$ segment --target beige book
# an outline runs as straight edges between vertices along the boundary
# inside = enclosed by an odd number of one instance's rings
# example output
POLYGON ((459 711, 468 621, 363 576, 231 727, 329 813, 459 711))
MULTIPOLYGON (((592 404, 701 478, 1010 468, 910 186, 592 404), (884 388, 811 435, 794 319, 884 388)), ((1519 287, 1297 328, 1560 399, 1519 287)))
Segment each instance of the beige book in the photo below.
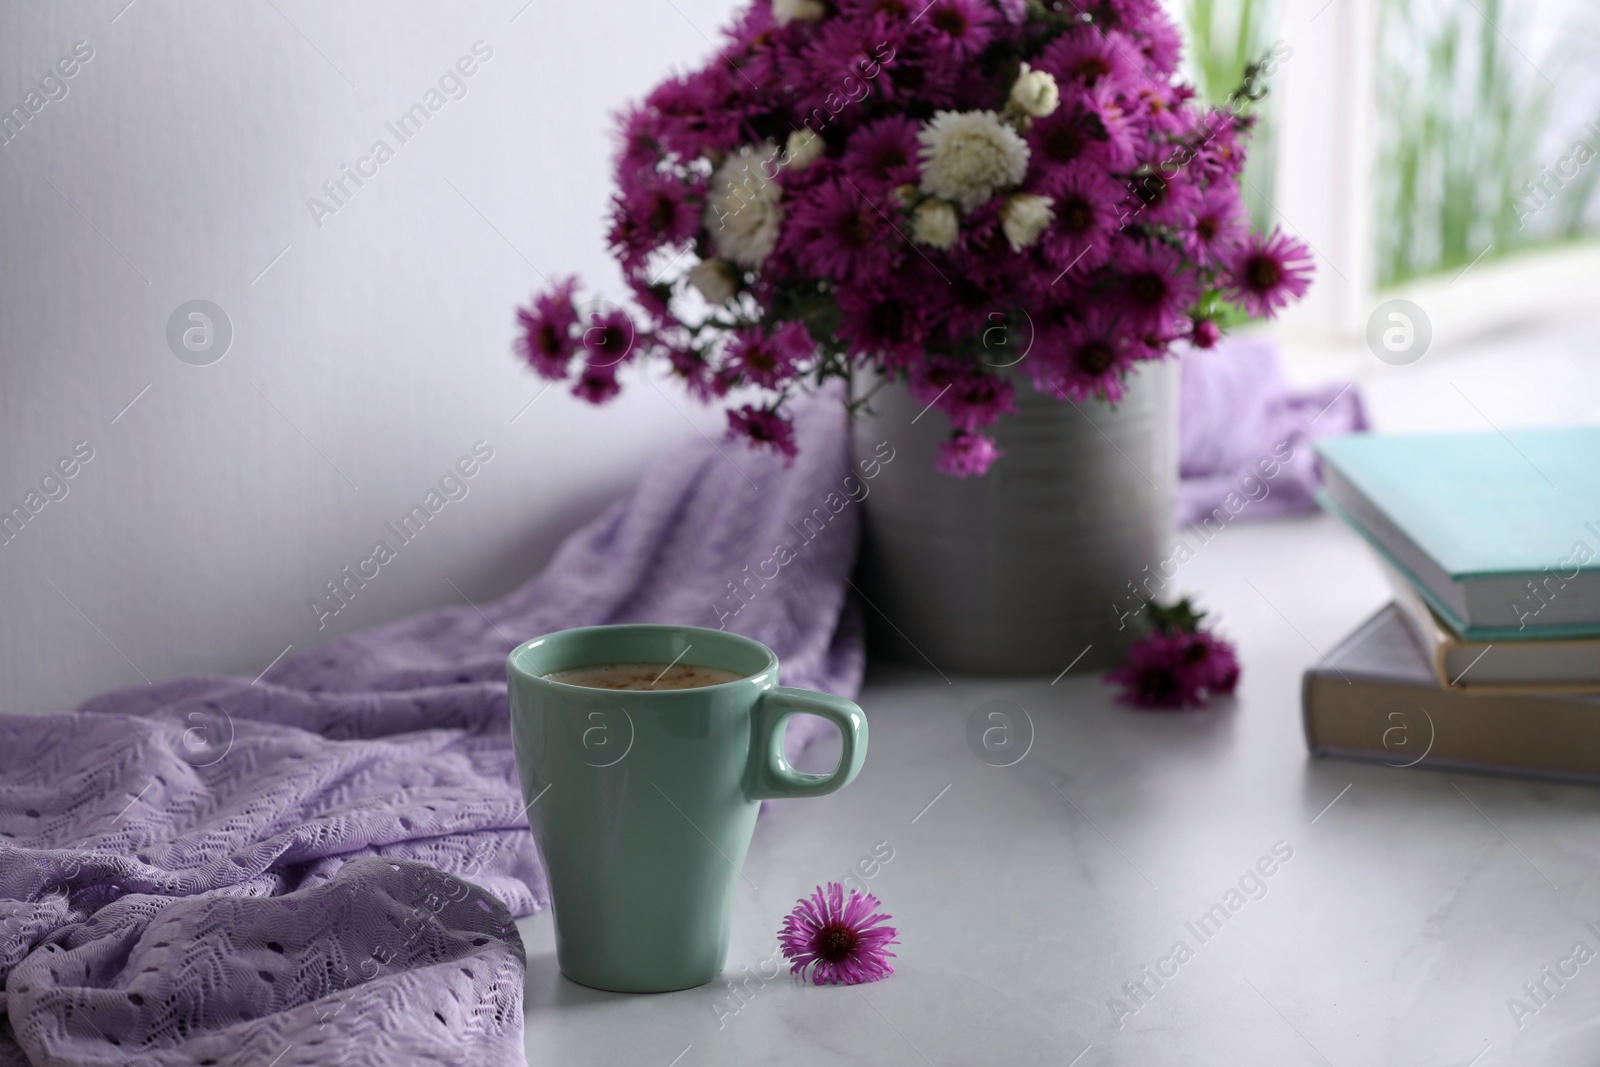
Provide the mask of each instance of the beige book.
POLYGON ((1379 563, 1393 590, 1396 603, 1431 661, 1439 686, 1475 693, 1507 694, 1531 691, 1577 693, 1600 692, 1600 638, 1553 639, 1547 638, 1491 642, 1462 638, 1434 613, 1405 576, 1381 557, 1379 563))
POLYGON ((1302 695, 1304 730, 1312 754, 1376 760, 1395 767, 1461 769, 1600 782, 1600 697, 1532 693, 1472 695, 1462 690, 1441 688, 1401 609, 1392 603, 1367 621, 1304 675, 1302 695))

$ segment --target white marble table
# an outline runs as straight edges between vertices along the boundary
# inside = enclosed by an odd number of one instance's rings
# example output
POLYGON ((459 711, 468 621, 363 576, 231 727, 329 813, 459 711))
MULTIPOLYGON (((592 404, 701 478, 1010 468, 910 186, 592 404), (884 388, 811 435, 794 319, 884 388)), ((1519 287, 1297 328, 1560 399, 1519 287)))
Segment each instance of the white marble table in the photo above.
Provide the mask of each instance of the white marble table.
POLYGON ((726 978, 746 981, 741 1001, 725 982, 669 995, 621 996, 585 989, 559 976, 548 913, 520 923, 528 951, 526 1043, 530 1065, 629 1064, 657 1067, 733 1064, 1134 1065, 1592 1065, 1600 1062, 1600 956, 1582 966, 1540 1006, 1523 989, 1584 944, 1600 953, 1600 789, 1307 758, 1299 720, 1300 672, 1385 599, 1380 577, 1352 535, 1319 518, 1235 527, 1204 548, 1180 576, 1239 643, 1246 671, 1236 701, 1195 714, 1138 713, 1115 705, 1095 676, 1032 680, 946 679, 930 668, 875 667, 860 698, 873 728, 867 766, 849 790, 823 800, 782 802, 764 817, 744 869, 726 978), (773 974, 774 930, 797 896, 816 883, 839 878, 875 849, 894 852, 869 883, 893 913, 901 935, 897 974, 876 985, 816 988, 773 974), (1032 749, 1014 767, 988 766, 969 750, 965 732, 972 710, 994 699, 1026 708, 1036 731, 1032 749), (1218 930, 1193 926, 1277 846, 1280 857, 1218 930), (1515 1020, 1507 1002, 1514 996, 1538 1011, 1515 1020), (1192 956, 1180 964, 1171 953, 1182 940, 1192 956), (1142 999, 1126 986, 1144 980, 1142 999))

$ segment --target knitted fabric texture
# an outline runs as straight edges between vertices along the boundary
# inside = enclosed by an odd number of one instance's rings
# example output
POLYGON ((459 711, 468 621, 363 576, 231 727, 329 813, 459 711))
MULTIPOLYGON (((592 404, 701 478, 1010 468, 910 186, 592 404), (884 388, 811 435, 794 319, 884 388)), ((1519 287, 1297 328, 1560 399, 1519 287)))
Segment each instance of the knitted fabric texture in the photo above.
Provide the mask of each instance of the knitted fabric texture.
MULTIPOLYGON (((0 1014, 0 1064, 166 1067, 218 1064, 522 1064, 523 952, 513 921, 547 905, 546 880, 529 831, 509 740, 504 658, 518 642, 565 627, 622 622, 668 622, 726 628, 764 641, 781 656, 784 684, 854 696, 864 667, 859 621, 845 599, 857 542, 857 505, 825 505, 845 498, 849 437, 836 395, 799 413, 800 460, 786 469, 773 457, 699 440, 655 462, 633 495, 572 536, 540 575, 498 603, 437 609, 287 657, 258 681, 216 676, 184 678, 105 694, 64 715, 0 715, 0 1014), (781 541, 796 551, 777 577, 732 588, 781 541), (822 509, 825 525, 792 526, 822 509)), ((797 721, 791 749, 808 737, 797 721)))

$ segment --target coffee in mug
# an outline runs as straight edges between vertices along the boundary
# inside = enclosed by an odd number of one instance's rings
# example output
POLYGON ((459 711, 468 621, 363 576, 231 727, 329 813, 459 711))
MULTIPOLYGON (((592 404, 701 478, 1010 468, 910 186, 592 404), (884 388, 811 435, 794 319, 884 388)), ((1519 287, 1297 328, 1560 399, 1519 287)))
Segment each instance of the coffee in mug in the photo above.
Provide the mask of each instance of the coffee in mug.
POLYGON ((743 675, 721 668, 678 663, 646 663, 614 663, 574 668, 555 672, 545 676, 548 680, 588 688, 643 691, 692 689, 738 681, 743 675))

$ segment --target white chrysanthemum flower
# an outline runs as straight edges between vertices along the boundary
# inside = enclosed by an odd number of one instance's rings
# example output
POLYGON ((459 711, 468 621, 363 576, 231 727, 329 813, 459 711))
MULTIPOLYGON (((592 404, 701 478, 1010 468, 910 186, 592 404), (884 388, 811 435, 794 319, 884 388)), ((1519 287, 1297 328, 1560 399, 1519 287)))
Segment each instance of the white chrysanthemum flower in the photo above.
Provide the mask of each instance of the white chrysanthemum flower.
POLYGON ((810 129, 801 129, 792 131, 787 140, 784 157, 787 166, 796 170, 802 170, 817 159, 822 157, 826 151, 826 144, 822 138, 810 129))
POLYGON ((745 146, 729 156, 712 176, 704 219, 704 224, 718 253, 736 264, 750 268, 758 267, 774 249, 783 215, 781 203, 782 189, 773 179, 777 169, 776 146, 768 142, 758 146, 745 146))
POLYGON ((826 14, 826 7, 818 0, 772 0, 772 8, 775 20, 782 26, 794 20, 817 21, 826 14))
POLYGON ((724 304, 736 294, 738 280, 736 268, 725 259, 711 258, 698 264, 688 272, 687 279, 710 304, 717 305, 724 304))
POLYGON ((1045 117, 1054 112, 1059 104, 1059 90, 1056 80, 1049 72, 1033 70, 1024 62, 1009 94, 1010 103, 1021 113, 1034 117, 1045 117))
POLYGON ((1003 230, 1014 251, 1019 251, 1035 243, 1054 218, 1052 198, 1030 194, 1017 194, 1009 197, 1000 214, 1003 230))
POLYGON ((942 249, 949 249, 956 241, 959 231, 958 215, 954 206, 944 200, 930 199, 920 204, 913 213, 912 220, 913 238, 918 242, 942 249))
POLYGON ((953 201, 969 212, 990 198, 996 191, 1018 184, 1026 174, 1030 149, 1017 132, 1001 122, 993 111, 940 111, 917 133, 920 144, 921 189, 926 193, 953 201))

